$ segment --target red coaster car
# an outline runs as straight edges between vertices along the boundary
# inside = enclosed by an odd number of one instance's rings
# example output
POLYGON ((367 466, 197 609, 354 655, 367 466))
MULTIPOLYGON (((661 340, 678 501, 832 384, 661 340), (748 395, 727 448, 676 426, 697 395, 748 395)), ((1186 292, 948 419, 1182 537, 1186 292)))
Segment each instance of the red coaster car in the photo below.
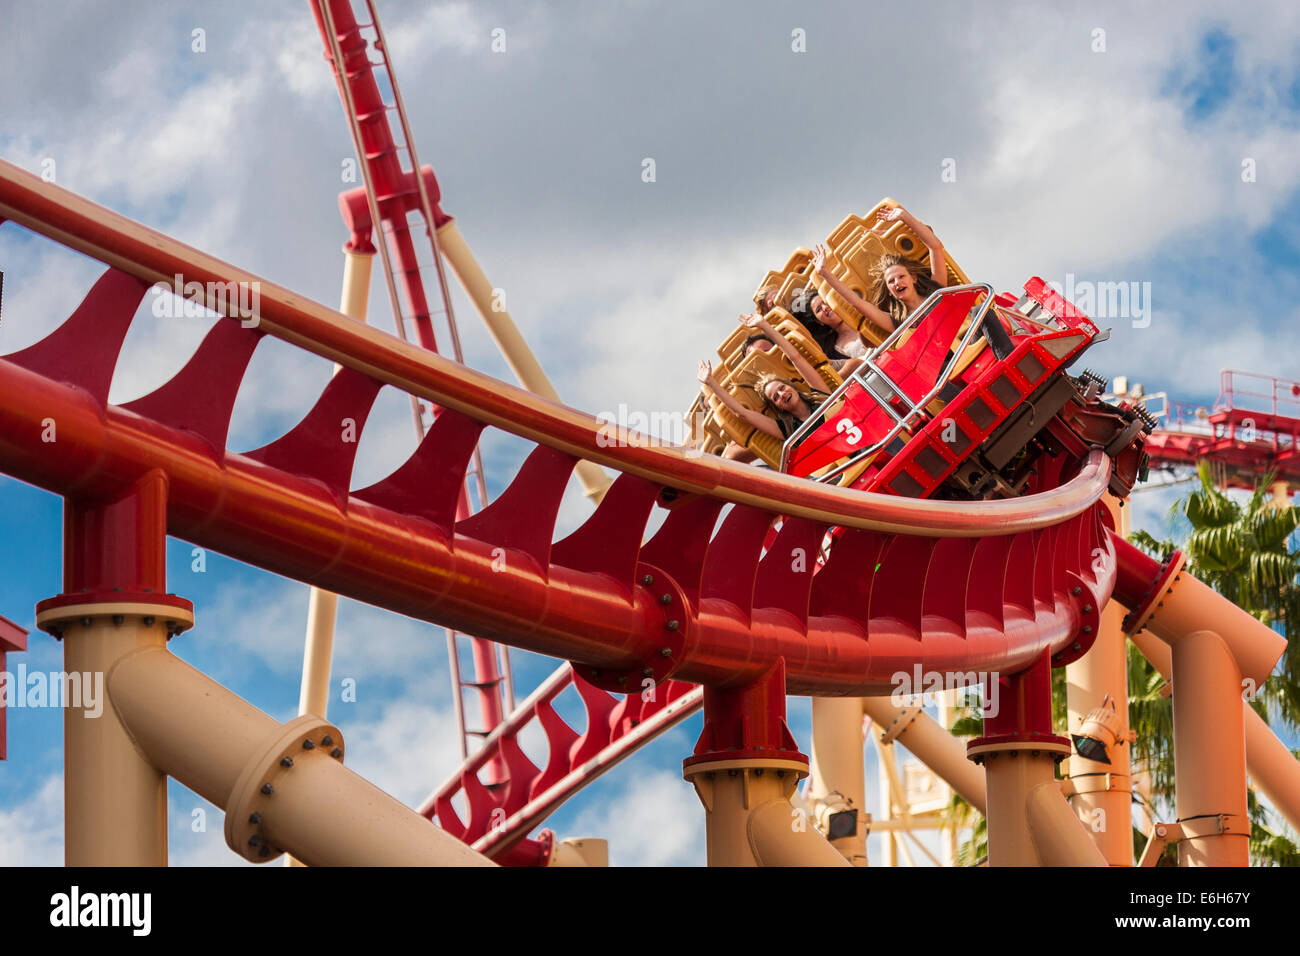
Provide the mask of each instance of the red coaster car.
POLYGON ((1107 405, 1096 400, 1104 381, 1088 371, 1075 379, 1064 371, 1088 346, 1110 337, 1039 278, 1026 282, 1024 297, 996 296, 987 283, 944 288, 931 295, 784 444, 781 470, 792 474, 907 497, 976 498, 1016 496, 1029 490, 1043 454, 1056 459, 1063 453, 1081 461, 1092 447, 1101 447, 1115 460, 1110 490, 1123 497, 1147 467, 1142 445, 1153 424, 1137 408, 1107 405))

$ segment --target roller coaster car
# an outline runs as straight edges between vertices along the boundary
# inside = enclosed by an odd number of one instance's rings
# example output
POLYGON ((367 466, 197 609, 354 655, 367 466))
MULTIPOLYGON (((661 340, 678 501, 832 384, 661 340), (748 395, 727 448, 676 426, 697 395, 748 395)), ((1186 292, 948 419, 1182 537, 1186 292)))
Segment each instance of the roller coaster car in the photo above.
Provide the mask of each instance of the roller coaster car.
POLYGON ((1154 424, 1140 409, 1104 404, 1097 397, 1105 381, 1089 371, 1075 378, 1064 371, 1091 345, 1109 337, 1042 280, 1035 277, 1025 284, 1025 296, 995 295, 990 285, 972 284, 942 289, 930 296, 784 444, 780 468, 789 474, 900 496, 967 500, 1017 496, 1035 489, 1043 457, 1084 459, 1092 447, 1102 447, 1114 462, 1109 490, 1123 498, 1146 470, 1145 438, 1154 424))

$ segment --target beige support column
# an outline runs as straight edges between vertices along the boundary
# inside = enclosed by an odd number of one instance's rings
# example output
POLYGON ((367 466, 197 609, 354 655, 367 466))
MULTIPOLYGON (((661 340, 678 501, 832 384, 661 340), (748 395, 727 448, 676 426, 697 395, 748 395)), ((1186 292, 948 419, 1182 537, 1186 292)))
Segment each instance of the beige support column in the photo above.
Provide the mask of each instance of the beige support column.
MULTIPOLYGON (((946 867, 956 866, 959 852, 959 827, 954 823, 942 826, 940 833, 942 865, 946 867)), ((953 717, 952 710, 956 703, 956 689, 950 689, 938 695, 936 720, 940 727, 951 727, 953 717)), ((953 792, 952 787, 945 782, 945 789, 950 798, 953 792)))
MULTIPOLYGON (((1128 709, 1126 643, 1122 623, 1126 611, 1113 600, 1102 610, 1097 638, 1088 653, 1066 667, 1068 720, 1067 725, 1070 735, 1080 735, 1086 717, 1097 711, 1104 713, 1103 702, 1107 697, 1114 706, 1110 724, 1118 741, 1106 749, 1109 762, 1088 760, 1076 752, 1069 757, 1070 805, 1112 866, 1132 866, 1130 751, 1128 740, 1128 709)), ((1120 507, 1115 497, 1108 495, 1104 499, 1114 519, 1117 532, 1123 536, 1128 532, 1128 508, 1120 507)))
POLYGON ((1151 790, 1150 772, 1142 769, 1132 775, 1133 792, 1141 801, 1135 801, 1140 818, 1138 829, 1144 834, 1149 834, 1158 822, 1153 811, 1153 796, 1151 790))
POLYGON ((881 728, 881 732, 888 741, 896 740, 933 771, 977 810, 982 814, 986 814, 986 786, 984 773, 967 758, 964 745, 945 728, 927 715, 919 707, 895 705, 888 696, 860 698, 860 702, 866 715, 881 728))
MULTIPOLYGON (((299 715, 311 714, 326 717, 338 596, 312 586, 310 593, 299 708, 299 715)), ((366 321, 370 280, 374 251, 356 251, 345 246, 345 260, 340 305, 342 313, 362 323, 366 321)), ((335 374, 342 367, 335 363, 335 374)))
POLYGON ((1275 735, 1268 725, 1249 705, 1243 705, 1247 762, 1247 768, 1251 784, 1296 830, 1300 832, 1300 764, 1283 742, 1275 735))
POLYGON ((987 777, 988 864, 992 867, 1021 866, 1108 866, 1107 861, 1066 801, 1054 776, 1054 754, 1068 749, 1044 742, 991 744, 983 747, 972 747, 970 753, 983 761, 987 777))
POLYGON ((80 702, 64 708, 65 759, 64 772, 65 863, 70 866, 165 866, 167 862, 167 810, 166 775, 137 748, 109 701, 107 675, 119 661, 141 651, 164 653, 168 634, 164 619, 178 620, 188 627, 193 615, 175 606, 108 602, 60 607, 37 615, 38 627, 60 631, 64 647, 64 670, 69 675, 79 675, 80 702))
POLYGON ((849 862, 789 803, 800 776, 807 771, 803 763, 765 758, 714 761, 687 766, 685 773, 705 808, 708 866, 850 866, 849 862))
POLYGON ((366 321, 368 309, 368 297, 374 253, 373 249, 366 251, 356 251, 345 247, 344 273, 340 299, 340 312, 347 316, 362 322, 366 321))
POLYGON ((846 859, 855 866, 867 866, 866 841, 865 776, 863 748, 863 711, 859 698, 816 698, 812 699, 812 737, 810 798, 817 827, 846 859), (856 821, 851 834, 835 837, 846 818, 835 815, 856 811, 856 821))
MULTIPOLYGON (((337 595, 313 586, 310 590, 298 715, 312 714, 324 718, 327 712, 338 599, 337 595)), ((374 251, 355 251, 345 246, 345 264, 339 310, 344 314, 364 323, 367 315, 369 286, 374 251)), ((285 855, 285 866, 303 865, 290 855, 285 855)), ((342 367, 335 362, 334 374, 342 367)))
MULTIPOLYGON (((1246 745, 1247 770, 1250 782, 1292 826, 1300 831, 1300 763, 1261 717, 1243 700, 1242 707, 1246 745)), ((1172 653, 1169 646, 1144 629, 1130 637, 1136 646, 1164 678, 1168 681, 1172 673, 1172 653)))
POLYGON ((343 735, 319 717, 304 715, 284 726, 157 645, 117 659, 105 681, 117 716, 151 763, 226 811, 226 839, 233 850, 252 862, 267 862, 287 850, 309 865, 387 866, 494 865, 482 856, 342 765, 343 735))
POLYGON ((988 863, 992 867, 1055 865, 1064 861, 1073 866, 1089 861, 1104 867, 1107 862, 1064 799, 1055 778, 1055 763, 1071 753, 1070 741, 1053 733, 1051 680, 1048 653, 1045 649, 1030 667, 1018 673, 989 679, 987 685, 999 706, 983 717, 984 735, 967 743, 968 758, 984 765, 987 782, 988 863))
MULTIPOLYGON (((476 260, 452 219, 437 229, 437 240, 440 249, 485 323, 491 336, 502 353, 512 371, 524 388, 558 403, 559 396, 476 260)), ((599 503, 611 481, 598 464, 588 461, 579 461, 576 472, 587 496, 599 503)))
POLYGON ((910 834, 913 824, 910 809, 898 770, 893 742, 878 736, 874 741, 877 750, 879 771, 882 783, 888 790, 890 817, 897 823, 887 829, 894 842, 893 850, 900 854, 908 867, 916 867, 915 861, 905 837, 910 834))
POLYGON ((310 593, 299 708, 299 715, 315 715, 323 718, 327 715, 327 711, 338 598, 336 594, 311 586, 310 593))
MULTIPOLYGON (((1172 681, 1174 689, 1175 776, 1181 866, 1248 866, 1248 835, 1244 700, 1263 684, 1286 648, 1286 639, 1181 569, 1181 555, 1166 567, 1158 591, 1150 597, 1130 627, 1134 633, 1145 627, 1172 648, 1172 681)), ((1135 637, 1135 642, 1162 672, 1161 661, 1135 637)))
MULTIPOLYGON (((1025 806, 1025 815, 1038 860, 1038 865, 1052 867, 1102 867, 1111 865, 1090 833, 1090 828, 1081 827, 1074 811, 1062 794, 1059 784, 1055 780, 1035 786, 1028 794, 1025 806)), ((1126 834, 1131 839, 1126 818, 1125 822, 1126 834)))
MULTIPOLYGON (((1040 753, 1031 757, 1028 751, 1014 747, 983 755, 987 781, 988 863, 990 867, 1023 866, 1039 866, 1040 862, 1029 826, 1027 803, 1030 793, 1041 786, 1054 786, 1054 762, 1050 755, 1040 753)), ((1072 824, 1077 827, 1077 820, 1071 820, 1072 824)))
MULTIPOLYGON (((875 736, 875 744, 877 751, 879 807, 878 820, 883 823, 891 823, 894 819, 894 809, 893 791, 887 769, 893 746, 892 742, 882 742, 879 734, 875 736)), ((881 865, 890 868, 898 866, 898 852, 900 841, 892 826, 878 829, 881 840, 881 865)))
MULTIPOLYGON (((338 596, 312 586, 310 594, 299 709, 299 715, 311 714, 326 717, 338 596)), ((374 251, 355 251, 345 246, 345 260, 340 305, 341 313, 362 323, 366 321, 370 280, 374 251)), ((336 374, 341 367, 336 363, 334 369, 336 374)))
POLYGON ((1174 718, 1175 779, 1178 820, 1187 836, 1178 843, 1180 866, 1249 866, 1245 743, 1240 676, 1235 659, 1225 643, 1214 631, 1200 630, 1181 637, 1173 646, 1174 718))

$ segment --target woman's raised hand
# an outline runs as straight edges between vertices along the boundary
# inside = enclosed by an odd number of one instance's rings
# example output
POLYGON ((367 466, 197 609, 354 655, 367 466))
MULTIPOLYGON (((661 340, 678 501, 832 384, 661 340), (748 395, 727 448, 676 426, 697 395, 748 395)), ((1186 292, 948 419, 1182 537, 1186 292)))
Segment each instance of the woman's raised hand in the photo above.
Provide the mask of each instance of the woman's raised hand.
POLYGON ((712 372, 711 363, 707 360, 701 360, 698 367, 697 378, 701 384, 708 384, 712 377, 712 372))
POLYGON ((819 272, 824 271, 826 266, 828 253, 823 244, 818 244, 813 247, 812 254, 812 262, 815 269, 819 272))
POLYGON ((889 224, 901 218, 904 214, 904 209, 900 206, 887 206, 881 208, 876 211, 877 222, 872 231, 874 234, 883 236, 889 224))

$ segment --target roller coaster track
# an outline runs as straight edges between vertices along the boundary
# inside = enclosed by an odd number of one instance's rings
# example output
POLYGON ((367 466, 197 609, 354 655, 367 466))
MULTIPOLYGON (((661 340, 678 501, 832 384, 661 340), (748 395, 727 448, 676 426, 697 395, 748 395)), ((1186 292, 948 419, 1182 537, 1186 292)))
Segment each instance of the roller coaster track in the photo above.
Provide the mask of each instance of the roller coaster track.
MULTIPOLYGON (((354 228, 349 247, 369 249, 372 225, 382 234, 378 243, 396 329, 405 341, 409 324, 419 345, 437 353, 432 311, 422 276, 430 265, 436 274, 436 293, 456 361, 464 361, 436 229, 450 219, 436 207, 439 191, 431 169, 421 167, 374 1, 367 0, 368 25, 376 34, 373 44, 365 41, 349 0, 311 4, 348 119, 364 180, 364 199, 354 193, 339 200, 354 228), (428 241, 432 262, 421 265, 411 228, 411 216, 416 216, 428 241), (381 66, 394 102, 385 105, 378 81, 381 66), (402 168, 401 155, 405 152, 409 169, 402 168), (370 59, 371 49, 379 56, 378 63, 370 59), (400 131, 402 147, 393 136, 400 131)), ((475 679, 463 680, 456 631, 448 629, 447 635, 453 690, 453 702, 463 759, 469 756, 470 737, 488 735, 502 722, 503 703, 516 704, 508 651, 468 634, 475 679), (467 688, 477 696, 483 731, 471 731, 466 727, 464 701, 467 688)), ((466 476, 466 488, 473 486, 480 509, 488 497, 480 452, 476 452, 466 476)), ((458 520, 475 512, 469 493, 463 493, 456 516, 458 520)), ((494 782, 504 782, 505 766, 497 760, 486 770, 494 782)), ((418 401, 412 398, 417 437, 424 437, 424 425, 418 401)))
POLYGON ((783 664, 788 693, 837 696, 887 691, 899 670, 1017 672, 1049 653, 1058 666, 1085 653, 1116 582, 1115 548, 1100 501, 1111 463, 1097 451, 1078 469, 1045 468, 1036 494, 995 502, 945 502, 862 493, 704 457, 619 429, 611 443, 609 423, 505 384, 355 321, 0 162, 0 217, 106 263, 108 268, 67 321, 39 343, 0 359, 0 471, 75 501, 112 501, 145 479, 166 476, 166 533, 256 566, 389 610, 571 662, 590 716, 583 736, 547 712, 564 679, 560 673, 519 708, 458 777, 470 809, 464 821, 451 809, 452 789, 440 790, 425 807, 445 829, 479 848, 503 852, 566 793, 691 706, 687 684, 734 687, 783 664), (207 298, 224 313, 186 365, 156 391, 120 407, 106 400, 122 343, 148 287, 177 275, 199 284, 258 283, 260 311, 256 328, 240 322, 235 306, 207 298), (302 421, 270 445, 238 455, 225 448, 230 415, 252 352, 266 334, 343 366, 302 421), (442 411, 412 456, 388 477, 364 489, 349 487, 357 442, 341 443, 338 422, 351 417, 358 433, 384 384, 433 403, 442 411), (456 520, 463 479, 482 432, 491 426, 536 445, 504 492, 482 512, 456 520), (619 476, 591 517, 567 538, 552 540, 561 495, 579 459, 611 467, 619 476), (532 715, 546 727, 552 755, 544 769, 527 762, 511 731, 532 715), (473 763, 496 753, 511 767, 509 782, 491 790, 474 782, 473 763), (815 557, 832 526, 845 529, 823 565, 815 557), (663 526, 645 540, 652 511, 672 497, 663 526), (57 423, 58 442, 41 441, 49 418, 57 423), (493 809, 513 823, 493 832, 493 809))

